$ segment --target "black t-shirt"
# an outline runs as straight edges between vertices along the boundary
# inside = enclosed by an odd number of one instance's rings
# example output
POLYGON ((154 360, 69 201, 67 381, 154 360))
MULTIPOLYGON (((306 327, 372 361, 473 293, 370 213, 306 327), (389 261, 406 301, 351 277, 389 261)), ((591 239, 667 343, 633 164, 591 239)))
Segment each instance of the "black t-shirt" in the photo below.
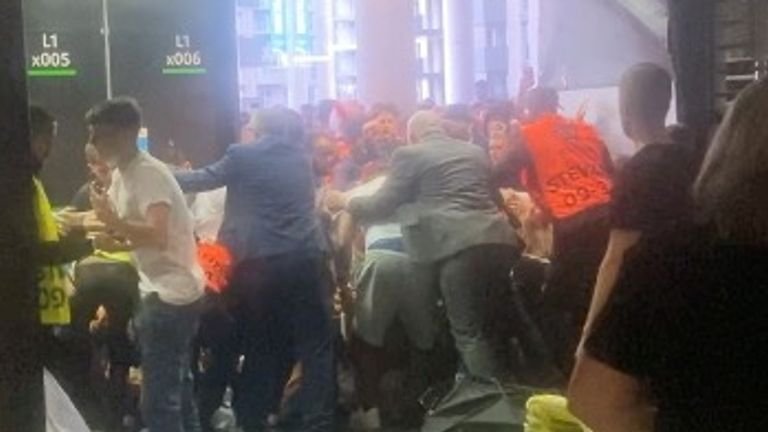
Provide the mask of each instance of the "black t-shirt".
POLYGON ((640 231, 646 234, 651 234, 681 221, 689 220, 693 208, 690 190, 695 176, 695 170, 693 154, 687 147, 679 144, 654 144, 646 146, 630 159, 626 163, 618 174, 615 182, 612 202, 611 223, 613 229, 640 231))
POLYGON ((710 230, 698 228, 679 228, 656 238, 647 238, 630 252, 614 293, 597 322, 585 348, 592 356, 616 369, 649 383, 659 409, 656 431, 740 431, 763 430, 768 426, 768 304, 768 247, 729 244, 715 239, 710 230))

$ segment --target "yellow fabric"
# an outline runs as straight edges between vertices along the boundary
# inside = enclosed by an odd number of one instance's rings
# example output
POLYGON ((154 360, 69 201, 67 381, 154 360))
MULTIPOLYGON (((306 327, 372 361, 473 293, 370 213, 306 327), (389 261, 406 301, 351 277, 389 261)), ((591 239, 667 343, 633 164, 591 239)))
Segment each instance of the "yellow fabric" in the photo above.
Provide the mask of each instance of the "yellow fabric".
POLYGON ((526 405, 527 411, 525 432, 590 432, 579 420, 570 413, 567 407, 567 401, 564 397, 555 395, 538 395, 530 398, 526 405))
MULTIPOLYGON (((39 302, 41 317, 41 322, 45 325, 65 325, 70 323, 71 318, 68 295, 70 281, 64 267, 57 265, 44 265, 39 269, 38 282, 40 297, 39 302)), ((34 178, 35 192, 34 202, 36 220, 38 224, 39 240, 43 242, 55 242, 59 240, 58 230, 51 206, 41 182, 34 178)))
POLYGON ((98 250, 93 254, 97 257, 116 262, 133 264, 132 254, 129 252, 107 252, 98 250))

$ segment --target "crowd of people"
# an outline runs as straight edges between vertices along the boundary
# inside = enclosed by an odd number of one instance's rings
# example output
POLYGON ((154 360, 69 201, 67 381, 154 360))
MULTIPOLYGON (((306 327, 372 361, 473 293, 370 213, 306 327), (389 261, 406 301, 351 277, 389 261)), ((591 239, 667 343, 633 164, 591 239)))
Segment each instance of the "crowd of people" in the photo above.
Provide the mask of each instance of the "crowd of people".
MULTIPOLYGON (((50 368, 95 431, 212 432, 222 407, 231 404, 237 426, 245 432, 375 430, 385 427, 419 428, 429 407, 423 396, 465 381, 518 384, 567 395, 570 409, 593 431, 747 430, 759 423, 766 380, 755 374, 767 358, 752 350, 766 340, 760 313, 765 305, 767 213, 760 189, 768 179, 760 107, 768 102, 768 81, 757 82, 741 93, 718 130, 700 168, 695 144, 684 126, 666 125, 672 94, 670 73, 653 64, 640 64, 627 71, 620 84, 620 114, 625 133, 638 147, 634 156, 617 166, 599 132, 580 115, 562 114, 557 90, 525 84, 517 101, 421 107, 406 119, 396 106, 327 101, 295 111, 275 107, 248 114, 239 144, 232 144, 217 163, 193 168, 180 151, 163 161, 137 148, 142 112, 134 99, 116 98, 97 105, 84 116, 90 137, 84 149, 91 177, 64 211, 52 212, 41 182, 35 180, 42 248, 41 319, 50 329, 50 368)), ((31 108, 32 152, 41 169, 55 140, 56 120, 41 107, 31 108)))

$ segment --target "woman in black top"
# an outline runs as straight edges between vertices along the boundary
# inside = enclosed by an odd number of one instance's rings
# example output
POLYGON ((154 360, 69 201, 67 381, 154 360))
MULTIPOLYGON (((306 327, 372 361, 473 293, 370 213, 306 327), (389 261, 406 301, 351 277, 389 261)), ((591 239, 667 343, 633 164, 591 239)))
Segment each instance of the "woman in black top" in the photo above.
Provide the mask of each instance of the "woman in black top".
POLYGON ((764 117, 764 108, 768 103, 768 81, 764 80, 749 87, 740 95, 716 137, 697 180, 694 195, 699 225, 673 229, 660 236, 646 237, 628 253, 613 294, 596 320, 574 373, 569 392, 570 407, 594 432, 611 431, 740 431, 765 429, 768 406, 768 375, 764 371, 768 358, 768 321, 764 318, 768 305, 768 199, 768 124, 764 117))

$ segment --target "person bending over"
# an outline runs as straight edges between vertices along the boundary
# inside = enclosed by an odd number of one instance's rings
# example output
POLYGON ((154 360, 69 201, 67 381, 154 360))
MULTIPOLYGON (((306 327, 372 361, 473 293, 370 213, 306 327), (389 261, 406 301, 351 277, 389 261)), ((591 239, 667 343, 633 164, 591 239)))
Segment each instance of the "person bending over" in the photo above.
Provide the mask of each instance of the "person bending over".
POLYGON ((439 114, 423 111, 412 117, 408 126, 409 146, 398 149, 393 156, 388 177, 380 190, 370 197, 354 199, 348 203, 347 210, 357 220, 365 224, 375 224, 396 216, 402 227, 405 250, 416 264, 420 284, 440 287, 457 348, 470 375, 487 379, 500 378, 503 373, 486 329, 485 300, 498 290, 508 289, 509 265, 520 253, 516 235, 497 206, 491 183, 490 162, 482 149, 475 145, 447 137, 439 114))

